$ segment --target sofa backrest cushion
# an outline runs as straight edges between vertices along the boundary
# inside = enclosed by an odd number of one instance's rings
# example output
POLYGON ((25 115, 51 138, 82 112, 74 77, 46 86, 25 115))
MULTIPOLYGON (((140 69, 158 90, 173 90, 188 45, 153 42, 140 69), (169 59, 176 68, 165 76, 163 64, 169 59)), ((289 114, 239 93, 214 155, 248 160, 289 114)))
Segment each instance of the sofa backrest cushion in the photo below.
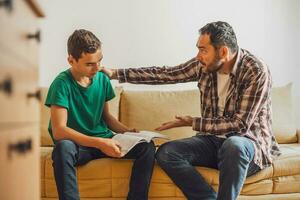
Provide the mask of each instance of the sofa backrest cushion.
MULTIPOLYGON (((199 90, 169 91, 140 91, 124 90, 120 87, 115 88, 116 97, 109 102, 110 106, 110 112, 119 120, 130 127, 142 130, 153 130, 163 123, 174 119, 175 115, 183 115, 200 116, 200 105, 199 90)), ((291 84, 273 88, 272 93, 273 126, 273 130, 278 143, 292 143, 297 142, 296 128, 292 104, 291 88, 291 84)), ((48 132, 48 125, 50 117, 50 109, 43 105, 49 88, 41 88, 42 99, 41 102, 41 116, 40 120, 41 142, 41 146, 52 146, 53 144, 48 132)), ((183 128, 177 128, 164 131, 162 133, 169 135, 171 139, 176 139, 189 137, 195 134, 190 127, 185 127, 183 128)))
MULTIPOLYGON (((158 127, 163 123, 175 119, 175 115, 183 115, 200 116, 200 99, 198 90, 172 91, 140 91, 124 90, 121 97, 120 117, 120 121, 128 126, 132 128, 136 128, 140 130, 146 130, 155 131, 153 130, 158 127)), ((190 127, 182 127, 184 128, 179 128, 162 131, 162 133, 168 135, 172 139, 176 139, 188 137, 196 134, 190 127)))
POLYGON ((52 140, 48 132, 48 125, 50 117, 50 109, 44 105, 47 96, 48 90, 50 88, 45 87, 41 87, 43 88, 40 88, 41 94, 40 115, 40 131, 41 137, 40 135, 41 141, 41 146, 52 146, 53 144, 52 140))
POLYGON ((273 131, 274 133, 278 143, 292 143, 297 142, 298 138, 296 133, 297 129, 294 116, 294 112, 292 104, 292 85, 291 83, 284 86, 278 87, 273 88, 272 93, 272 109, 273 125, 272 123, 273 131))
MULTIPOLYGON (((41 146, 53 146, 53 143, 51 138, 48 132, 48 125, 50 117, 50 110, 48 107, 44 106, 44 103, 48 92, 48 88, 42 87, 44 88, 40 88, 41 92, 41 96, 40 115, 40 126, 41 142, 41 146)), ((114 89, 116 96, 115 98, 114 98, 110 101, 109 102, 110 113, 115 117, 118 119, 119 119, 119 110, 120 96, 123 88, 119 87, 114 88, 114 89)))
MULTIPOLYGON (((163 123, 174 119, 175 115, 183 115, 200 116, 200 104, 199 91, 195 89, 196 90, 184 91, 145 91, 147 90, 140 91, 124 90, 121 97, 120 118, 121 122, 133 128, 137 128, 141 130, 153 130, 163 123)), ((291 83, 285 86, 273 88, 271 93, 272 97, 273 123, 273 130, 278 143, 292 143, 297 142, 297 138, 295 122, 293 113, 291 91, 291 83)), ((191 136, 196 133, 189 127, 182 128, 176 128, 164 131, 162 133, 170 136, 171 139, 178 139, 191 136)))

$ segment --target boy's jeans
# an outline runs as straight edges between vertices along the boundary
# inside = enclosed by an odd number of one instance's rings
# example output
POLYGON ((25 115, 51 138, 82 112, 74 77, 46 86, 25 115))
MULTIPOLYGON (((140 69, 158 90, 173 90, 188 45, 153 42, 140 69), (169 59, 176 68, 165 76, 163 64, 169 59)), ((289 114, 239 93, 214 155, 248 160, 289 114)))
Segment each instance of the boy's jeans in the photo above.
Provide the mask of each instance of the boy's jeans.
MULTIPOLYGON (((99 149, 88 147, 80 146, 69 140, 62 140, 57 142, 52 153, 52 156, 54 172, 59 198, 61 200, 80 200, 78 189, 76 174, 76 166, 84 165, 88 162, 94 159, 103 158, 107 158, 108 156, 102 153, 99 149)), ((154 165, 155 157, 155 148, 153 142, 148 143, 141 143, 137 145, 127 154, 122 158, 127 159, 135 159, 133 164, 129 188, 129 191, 127 199, 130 200, 144 200, 148 199, 148 191, 150 183, 154 165)), ((101 168, 99 168, 99 173, 101 173, 101 168)))
POLYGON ((156 158, 158 163, 189 200, 235 200, 239 194, 244 182, 245 178, 259 171, 260 169, 253 161, 254 154, 255 152, 254 145, 249 138, 238 136, 233 136, 226 138, 219 138, 213 135, 199 135, 194 137, 168 142, 161 146, 156 153, 156 158), (220 170, 218 195, 213 189, 196 170, 194 166, 200 166, 218 169, 220 170))

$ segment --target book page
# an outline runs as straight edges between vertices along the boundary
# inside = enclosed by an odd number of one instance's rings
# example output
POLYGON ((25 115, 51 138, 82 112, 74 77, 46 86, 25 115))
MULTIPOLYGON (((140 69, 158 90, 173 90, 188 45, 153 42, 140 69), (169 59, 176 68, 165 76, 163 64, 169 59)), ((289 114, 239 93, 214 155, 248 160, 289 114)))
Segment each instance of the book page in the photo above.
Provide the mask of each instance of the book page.
POLYGON ((117 134, 111 138, 119 142, 121 147, 121 152, 122 156, 128 153, 133 147, 139 143, 144 142, 148 142, 148 141, 141 137, 134 136, 134 135, 117 134))
POLYGON ((150 142, 152 138, 158 138, 169 139, 169 137, 165 135, 155 132, 149 131, 142 131, 138 132, 126 132, 123 134, 136 136, 138 137, 142 137, 149 142, 150 142))
POLYGON ((122 156, 123 156, 129 152, 133 147, 139 143, 144 142, 148 142, 148 143, 154 138, 158 138, 169 139, 168 136, 159 133, 148 131, 141 131, 139 132, 128 132, 117 134, 114 135, 112 139, 113 139, 119 142, 121 147, 121 152, 122 156))

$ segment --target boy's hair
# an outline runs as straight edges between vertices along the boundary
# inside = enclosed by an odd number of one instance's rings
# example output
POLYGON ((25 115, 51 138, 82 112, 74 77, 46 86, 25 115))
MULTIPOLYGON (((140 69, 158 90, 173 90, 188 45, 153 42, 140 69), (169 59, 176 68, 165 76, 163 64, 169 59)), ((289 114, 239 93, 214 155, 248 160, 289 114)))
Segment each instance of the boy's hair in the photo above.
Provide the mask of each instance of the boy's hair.
POLYGON ((230 49, 232 53, 235 53, 238 49, 237 39, 233 29, 227 22, 217 21, 218 22, 214 22, 206 24, 206 25, 199 30, 199 33, 202 34, 207 34, 210 36, 211 44, 215 47, 213 48, 218 49, 220 46, 225 45, 230 49))
POLYGON ((101 49, 101 43, 99 39, 91 32, 87 30, 81 29, 78 30, 75 30, 72 34, 68 39, 67 45, 68 49, 68 54, 72 56, 77 62, 79 58, 80 58, 82 53, 94 53, 99 49, 101 49))

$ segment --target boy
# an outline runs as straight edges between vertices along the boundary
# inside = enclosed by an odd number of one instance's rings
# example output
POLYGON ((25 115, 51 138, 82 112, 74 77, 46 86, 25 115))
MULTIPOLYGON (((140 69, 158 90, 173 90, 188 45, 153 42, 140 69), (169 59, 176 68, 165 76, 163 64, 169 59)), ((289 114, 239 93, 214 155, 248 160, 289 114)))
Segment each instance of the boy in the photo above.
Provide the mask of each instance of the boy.
MULTIPOLYGON (((129 131, 136 131, 122 124, 109 113, 109 107, 107 102, 112 99, 115 95, 109 79, 106 75, 99 71, 100 63, 103 57, 101 49, 101 43, 97 37, 89 31, 80 29, 82 30, 75 30, 68 40, 68 61, 71 67, 57 76, 50 86, 45 105, 51 108, 51 118, 49 124, 49 132, 55 144, 52 154, 53 165, 58 194, 60 200, 80 200, 76 175, 76 167, 85 164, 94 159, 111 157, 112 158, 121 158, 120 147, 117 141, 111 139, 113 135, 112 131, 122 133, 129 131)), ((148 190, 153 170, 155 149, 153 142, 149 143, 142 143, 136 146, 127 154, 122 158, 131 159, 135 159, 132 169, 128 195, 127 199, 132 200, 136 199, 139 200, 148 199, 148 190)))

